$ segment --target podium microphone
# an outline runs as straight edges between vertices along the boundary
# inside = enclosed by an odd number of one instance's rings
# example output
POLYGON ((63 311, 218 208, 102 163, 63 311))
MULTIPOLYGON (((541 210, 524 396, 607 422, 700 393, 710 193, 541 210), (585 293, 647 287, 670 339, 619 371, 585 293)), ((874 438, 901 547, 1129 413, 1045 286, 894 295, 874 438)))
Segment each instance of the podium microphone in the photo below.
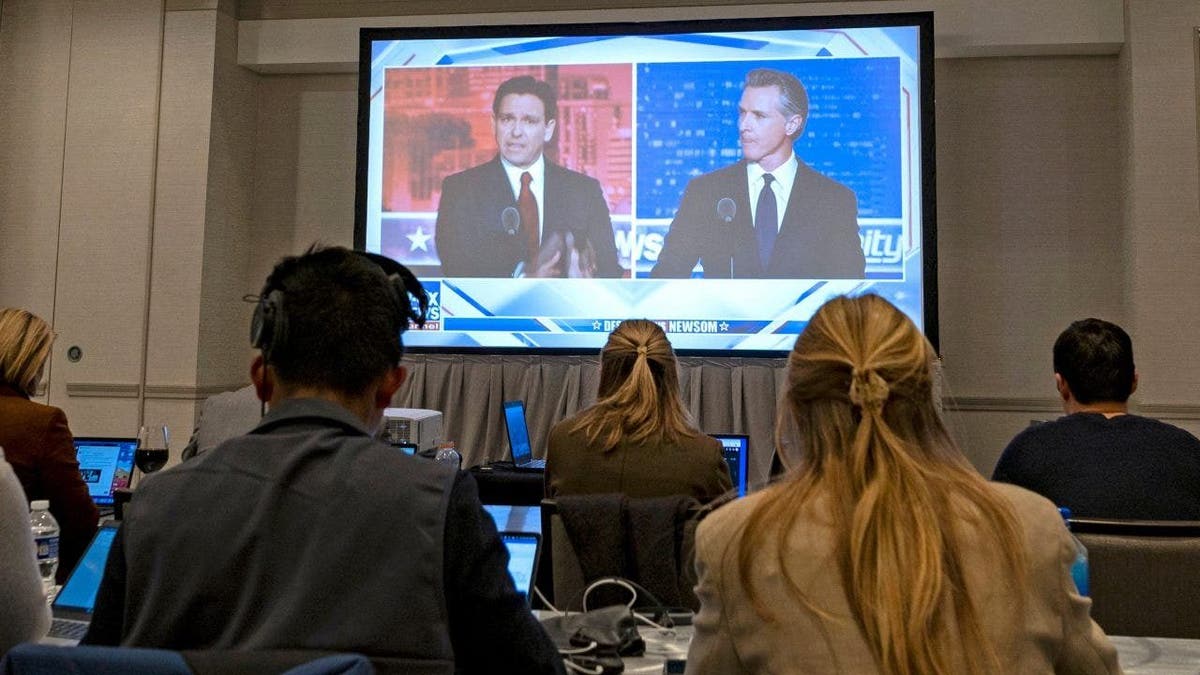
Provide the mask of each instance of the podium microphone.
POLYGON ((521 218, 518 209, 512 206, 508 206, 501 211, 500 218, 501 226, 504 232, 509 235, 516 235, 521 226, 521 218))
POLYGON ((737 212, 737 206, 733 199, 726 197, 722 197, 717 203, 716 209, 718 214, 725 223, 731 223, 737 212))
MULTIPOLYGON (((726 224, 730 224, 735 216, 737 211, 736 201, 728 197, 723 197, 717 203, 717 213, 726 224)), ((734 278, 734 240, 732 228, 727 228, 725 234, 727 248, 729 249, 729 278, 734 278)))

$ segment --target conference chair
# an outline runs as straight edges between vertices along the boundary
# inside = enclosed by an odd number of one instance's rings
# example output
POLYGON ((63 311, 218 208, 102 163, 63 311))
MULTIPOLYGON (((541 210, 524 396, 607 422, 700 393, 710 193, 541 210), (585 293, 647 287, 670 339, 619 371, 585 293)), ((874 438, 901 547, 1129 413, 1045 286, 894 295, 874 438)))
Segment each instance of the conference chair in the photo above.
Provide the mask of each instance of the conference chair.
MULTIPOLYGON (((0 675, 54 675, 64 673, 79 675, 230 675, 246 673, 266 675, 370 675, 389 672, 388 668, 377 670, 366 657, 358 654, 290 650, 248 651, 177 651, 147 648, 86 646, 68 647, 26 643, 12 648, 0 662, 0 675)), ((423 673, 427 671, 400 668, 390 672, 405 673, 423 673)))
MULTIPOLYGON (((694 499, 686 496, 636 499, 617 494, 562 496, 542 501, 543 565, 551 565, 554 604, 561 610, 582 610, 583 594, 588 585, 599 578, 619 577, 631 580, 644 587, 668 608, 698 609, 698 601, 694 594, 694 542, 696 524, 709 511, 694 499)), ((589 597, 589 608, 604 606, 606 598, 628 598, 617 592, 589 597)), ((646 598, 639 598, 638 605, 649 604, 646 598)))
POLYGON ((1144 521, 1071 518, 1069 526, 1088 550, 1090 595, 1093 601, 1092 616, 1107 633, 1117 635, 1187 638, 1200 638, 1200 521, 1144 521))

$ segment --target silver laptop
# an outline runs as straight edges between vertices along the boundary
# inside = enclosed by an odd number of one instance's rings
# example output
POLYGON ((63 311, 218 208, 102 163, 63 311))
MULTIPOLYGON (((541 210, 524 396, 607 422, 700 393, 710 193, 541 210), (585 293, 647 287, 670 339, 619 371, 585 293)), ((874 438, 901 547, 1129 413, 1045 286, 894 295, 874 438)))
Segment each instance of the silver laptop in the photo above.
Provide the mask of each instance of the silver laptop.
POLYGON ((76 645, 86 632, 90 623, 96 598, 111 547, 119 526, 117 522, 109 522, 102 525, 56 597, 52 605, 53 621, 48 635, 40 641, 45 644, 76 645))

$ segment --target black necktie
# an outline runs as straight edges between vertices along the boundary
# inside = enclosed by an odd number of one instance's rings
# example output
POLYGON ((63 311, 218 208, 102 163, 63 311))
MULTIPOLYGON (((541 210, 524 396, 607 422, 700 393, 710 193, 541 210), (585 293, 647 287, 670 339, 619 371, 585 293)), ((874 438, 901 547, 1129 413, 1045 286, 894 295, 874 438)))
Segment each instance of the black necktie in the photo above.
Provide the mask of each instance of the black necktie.
POLYGON ((755 218, 755 228, 760 258, 764 272, 767 270, 772 250, 777 237, 778 227, 777 205, 771 185, 774 180, 772 174, 766 172, 763 176, 764 184, 758 197, 755 218))
POLYGON ((532 178, 530 172, 523 172, 520 178, 521 185, 517 204, 522 226, 525 231, 527 250, 527 261, 530 266, 536 265, 540 245, 538 209, 536 199, 531 190, 530 186, 532 178))

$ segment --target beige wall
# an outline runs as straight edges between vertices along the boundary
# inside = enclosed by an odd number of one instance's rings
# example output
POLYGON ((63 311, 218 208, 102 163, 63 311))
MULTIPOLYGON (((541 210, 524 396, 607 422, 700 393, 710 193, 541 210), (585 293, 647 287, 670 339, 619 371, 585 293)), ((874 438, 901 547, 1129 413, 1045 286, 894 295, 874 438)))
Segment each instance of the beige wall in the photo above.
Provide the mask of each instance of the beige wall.
POLYGON ((937 182, 941 345, 951 410, 958 410, 960 441, 978 467, 990 468, 1009 439, 1033 418, 1044 419, 1056 415, 1049 346, 1070 320, 1090 315, 1125 322, 1121 257, 1122 217, 1120 128, 1111 93, 1118 85, 1118 58, 1104 57, 1048 57, 940 60, 936 67, 937 105, 937 182))
MULTIPOLYGON (((170 420, 181 447, 198 401, 208 392, 245 382, 247 307, 237 299, 256 290, 276 256, 301 250, 314 240, 348 245, 352 238, 356 80, 349 74, 260 74, 242 68, 248 49, 287 48, 279 60, 328 61, 324 45, 247 43, 247 25, 278 40, 269 21, 240 21, 215 1, 104 1, 4 0, 0 22, 0 304, 23 305, 53 319, 60 336, 53 359, 48 400, 66 409, 77 434, 116 434, 134 429, 140 417, 170 420), (85 360, 70 365, 63 354, 72 343, 84 348, 85 360)), ((1008 438, 1033 418, 1052 417, 1056 409, 1048 373, 1049 343, 1068 320, 1092 314, 1124 322, 1134 335, 1144 385, 1137 399, 1146 410, 1200 431, 1200 359, 1192 358, 1200 339, 1200 297, 1194 293, 1199 255, 1194 26, 1200 25, 1200 3, 1178 0, 1130 4, 1123 22, 1128 41, 1116 56, 1110 2, 1074 2, 1071 15, 1040 19, 1034 3, 929 3, 938 6, 939 52, 945 55, 1026 54, 999 58, 940 58, 936 67, 941 331, 952 424, 978 467, 987 472, 1008 438)), ((921 2, 838 3, 847 9, 920 9, 921 2)), ((285 4, 250 2, 251 19, 268 18, 285 4)), ((798 13, 814 6, 777 4, 764 13, 798 13)), ((365 3, 389 12, 398 3, 365 3)))
POLYGON ((1167 0, 1159 2, 1129 2, 1127 9, 1128 46, 1122 55, 1131 76, 1124 80, 1127 105, 1131 115, 1127 134, 1128 164, 1125 187, 1129 202, 1125 252, 1129 314, 1141 379, 1139 399, 1166 412, 1194 414, 1194 406, 1200 402, 1200 258, 1200 173, 1197 168, 1197 75, 1196 30, 1200 23, 1200 3, 1189 0, 1167 0), (1173 405, 1192 405, 1190 410, 1175 411, 1173 405))

